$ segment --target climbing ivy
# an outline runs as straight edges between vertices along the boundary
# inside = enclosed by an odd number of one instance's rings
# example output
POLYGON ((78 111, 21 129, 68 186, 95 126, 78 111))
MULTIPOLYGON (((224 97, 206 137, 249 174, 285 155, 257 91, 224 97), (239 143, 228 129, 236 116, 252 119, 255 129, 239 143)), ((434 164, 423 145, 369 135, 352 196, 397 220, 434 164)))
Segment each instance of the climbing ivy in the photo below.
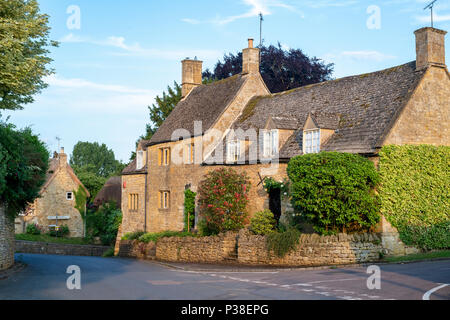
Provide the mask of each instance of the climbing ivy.
POLYGON ((379 169, 381 180, 379 191, 381 202, 381 212, 394 227, 398 228, 403 241, 409 244, 431 249, 437 248, 450 247, 450 237, 438 237, 437 234, 444 234, 450 220, 450 147, 438 147, 427 145, 414 146, 410 145, 402 146, 390 146, 383 147, 380 153, 379 169))
POLYGON ((197 194, 189 189, 186 189, 184 195, 185 193, 184 209, 185 227, 185 231, 188 232, 194 227, 195 223, 195 199, 197 194))

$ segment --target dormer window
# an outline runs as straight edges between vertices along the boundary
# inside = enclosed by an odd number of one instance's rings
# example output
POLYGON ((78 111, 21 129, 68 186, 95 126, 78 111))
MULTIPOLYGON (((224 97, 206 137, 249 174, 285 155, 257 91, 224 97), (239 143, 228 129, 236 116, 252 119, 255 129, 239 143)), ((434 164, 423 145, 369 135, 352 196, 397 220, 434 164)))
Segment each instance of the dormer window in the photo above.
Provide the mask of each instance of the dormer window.
POLYGON ((227 158, 228 162, 235 162, 239 160, 241 153, 240 146, 240 142, 238 141, 232 141, 227 144, 227 158))
POLYGON ((138 151, 137 154, 137 162, 136 169, 139 170, 143 168, 144 166, 144 152, 142 151, 138 151))
POLYGON ((303 153, 306 154, 319 153, 320 151, 320 129, 316 129, 312 130, 305 130, 303 134, 303 153))
POLYGON ((279 142, 279 135, 278 130, 271 130, 269 131, 264 131, 263 134, 263 155, 266 159, 267 158, 274 156, 278 154, 279 142))

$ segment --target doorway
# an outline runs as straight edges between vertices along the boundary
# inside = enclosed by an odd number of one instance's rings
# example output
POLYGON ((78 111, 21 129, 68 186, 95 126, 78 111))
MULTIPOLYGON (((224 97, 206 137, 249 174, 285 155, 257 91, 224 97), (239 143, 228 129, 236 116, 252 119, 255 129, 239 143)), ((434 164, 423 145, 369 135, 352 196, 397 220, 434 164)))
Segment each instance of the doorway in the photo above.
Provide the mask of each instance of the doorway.
POLYGON ((279 189, 272 189, 269 193, 269 209, 274 215, 274 217, 277 222, 277 224, 279 224, 281 217, 282 213, 281 202, 281 190, 279 189))

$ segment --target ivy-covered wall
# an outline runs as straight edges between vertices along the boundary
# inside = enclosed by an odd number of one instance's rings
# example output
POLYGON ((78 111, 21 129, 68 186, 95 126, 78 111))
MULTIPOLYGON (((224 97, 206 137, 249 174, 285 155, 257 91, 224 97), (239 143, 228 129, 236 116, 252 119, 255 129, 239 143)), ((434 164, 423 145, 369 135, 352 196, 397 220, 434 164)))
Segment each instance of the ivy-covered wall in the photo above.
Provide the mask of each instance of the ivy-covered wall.
POLYGON ((410 145, 400 146, 389 145, 384 147, 380 153, 379 169, 381 178, 381 183, 379 190, 381 201, 381 212, 393 226, 399 230, 401 238, 407 245, 415 245, 425 249, 439 249, 450 248, 450 147, 438 147, 427 145, 414 146, 410 145))

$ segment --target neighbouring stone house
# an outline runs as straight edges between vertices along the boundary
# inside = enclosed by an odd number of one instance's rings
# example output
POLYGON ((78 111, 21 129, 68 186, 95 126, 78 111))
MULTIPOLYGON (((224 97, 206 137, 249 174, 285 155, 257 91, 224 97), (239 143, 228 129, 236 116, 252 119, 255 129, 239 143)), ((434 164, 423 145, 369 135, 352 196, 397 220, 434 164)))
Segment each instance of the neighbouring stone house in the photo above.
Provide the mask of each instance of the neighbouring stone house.
MULTIPOLYGON (((183 99, 149 142, 141 141, 137 151, 137 159, 126 168, 122 177, 122 206, 124 217, 119 237, 127 232, 138 231, 156 232, 166 230, 182 230, 184 226, 184 192, 187 187, 196 192, 199 183, 208 171, 225 166, 231 166, 239 172, 246 172, 252 183, 249 208, 250 214, 269 207, 273 211, 285 212, 289 206, 282 203, 279 194, 268 196, 261 183, 264 176, 280 180, 286 178, 286 168, 290 159, 295 156, 323 151, 336 151, 362 154, 377 163, 379 150, 385 145, 421 144, 450 145, 449 119, 450 101, 450 76, 445 63, 445 31, 433 28, 423 28, 415 31, 417 56, 415 61, 381 71, 324 82, 276 94, 270 94, 259 73, 259 49, 253 48, 251 40, 248 48, 243 50, 243 69, 241 74, 207 85, 201 85, 201 61, 184 59, 182 71, 183 99)), ((390 226, 382 226, 383 231, 390 226)))
POLYGON ((55 152, 54 156, 50 161, 45 183, 41 189, 39 197, 27 209, 27 210, 16 219, 16 233, 25 233, 27 225, 32 224, 37 224, 46 232, 53 226, 68 226, 70 230, 70 237, 83 237, 83 221, 79 212, 75 207, 75 193, 81 185, 89 197, 90 196, 88 191, 77 177, 73 170, 67 162, 67 156, 64 152, 64 148, 62 148, 59 154, 55 152))

